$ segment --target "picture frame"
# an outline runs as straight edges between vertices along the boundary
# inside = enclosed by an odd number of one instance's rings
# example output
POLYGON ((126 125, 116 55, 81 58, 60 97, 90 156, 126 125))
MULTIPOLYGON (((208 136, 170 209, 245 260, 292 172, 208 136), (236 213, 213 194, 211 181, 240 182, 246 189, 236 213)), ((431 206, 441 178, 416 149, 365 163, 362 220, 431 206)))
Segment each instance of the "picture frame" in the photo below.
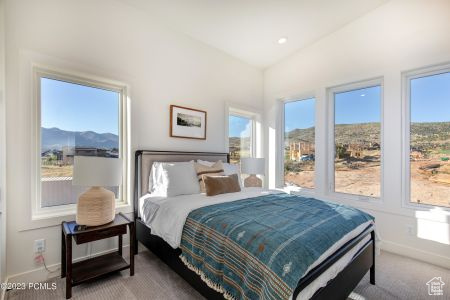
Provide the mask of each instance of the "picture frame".
POLYGON ((175 105, 170 105, 170 137, 191 139, 206 140, 207 115, 206 111, 191 108, 175 105))

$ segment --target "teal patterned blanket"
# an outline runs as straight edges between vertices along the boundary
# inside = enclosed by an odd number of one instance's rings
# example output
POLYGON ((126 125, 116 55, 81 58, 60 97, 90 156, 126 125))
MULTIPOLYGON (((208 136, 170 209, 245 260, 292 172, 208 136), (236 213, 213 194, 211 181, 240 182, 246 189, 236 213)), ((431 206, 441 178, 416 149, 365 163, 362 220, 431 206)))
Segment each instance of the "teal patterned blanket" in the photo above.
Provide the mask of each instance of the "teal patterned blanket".
POLYGON ((182 252, 180 258, 189 268, 199 274, 210 287, 224 294, 226 299, 289 299, 299 281, 305 274, 310 266, 329 248, 347 234, 360 225, 374 219, 373 217, 357 209, 314 199, 285 194, 271 194, 263 196, 208 206, 197 209, 190 213, 184 226, 180 248, 182 252))

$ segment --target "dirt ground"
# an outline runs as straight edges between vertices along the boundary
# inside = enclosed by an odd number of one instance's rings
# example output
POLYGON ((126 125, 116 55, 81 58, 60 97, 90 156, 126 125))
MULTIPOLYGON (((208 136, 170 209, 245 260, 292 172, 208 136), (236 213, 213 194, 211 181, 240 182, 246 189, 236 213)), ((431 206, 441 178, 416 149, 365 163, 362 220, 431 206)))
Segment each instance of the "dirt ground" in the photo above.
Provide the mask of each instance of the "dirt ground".
POLYGON ((315 172, 313 171, 304 171, 300 172, 290 172, 285 175, 285 183, 288 183, 292 185, 299 186, 305 188, 314 188, 314 176, 315 172))
POLYGON ((371 165, 358 169, 352 169, 344 168, 336 170, 335 175, 335 191, 341 193, 348 193, 361 195, 365 196, 376 197, 380 197, 380 182, 381 178, 380 169, 381 169, 379 163, 371 165))
MULTIPOLYGON (((411 185, 411 202, 441 206, 446 207, 450 207, 450 161, 444 162, 436 160, 428 160, 424 161, 411 161, 411 172, 412 176, 411 185), (432 165, 437 163, 440 163, 439 171, 434 175, 432 170, 423 170, 424 167, 432 165)), ((338 163, 335 175, 335 188, 336 192, 347 193, 376 197, 380 197, 380 168, 379 164, 374 162, 358 169, 352 169, 344 167, 338 163)), ((314 171, 304 171, 299 173, 290 172, 285 175, 285 182, 307 188, 314 188, 314 171)))
POLYGON ((411 201, 417 203, 430 204, 439 206, 450 207, 450 161, 444 162, 437 160, 427 160, 423 161, 415 161, 411 162, 411 172, 412 176, 411 185, 411 201), (429 166, 434 164, 440 164, 439 170, 436 175, 432 170, 424 170, 424 167, 429 166))
POLYGON ((73 173, 73 166, 70 165, 66 166, 43 165, 42 165, 41 168, 41 176, 44 177, 71 177, 73 173))
MULTIPOLYGON (((335 174, 335 192, 357 194, 375 197, 379 197, 380 193, 380 166, 355 170, 338 170, 335 174)), ((314 188, 314 171, 302 171, 304 172, 297 173, 291 172, 285 175, 285 182, 288 182, 292 184, 306 188, 314 188)))

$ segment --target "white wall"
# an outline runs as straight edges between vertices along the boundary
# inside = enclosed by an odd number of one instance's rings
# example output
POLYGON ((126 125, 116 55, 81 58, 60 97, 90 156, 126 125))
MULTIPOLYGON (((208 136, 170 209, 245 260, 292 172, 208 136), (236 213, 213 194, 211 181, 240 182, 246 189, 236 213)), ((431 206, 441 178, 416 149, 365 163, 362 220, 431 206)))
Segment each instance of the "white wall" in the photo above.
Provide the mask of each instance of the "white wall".
POLYGON ((317 175, 316 184, 324 188, 316 190, 319 197, 329 198, 325 192, 327 159, 326 144, 326 87, 384 76, 384 154, 384 197, 380 203, 363 203, 348 200, 344 202, 366 209, 376 217, 377 227, 386 249, 450 267, 450 245, 419 238, 407 234, 407 225, 413 226, 416 231, 418 226, 431 226, 428 230, 439 230, 441 235, 450 235, 449 217, 444 214, 424 213, 426 217, 416 218, 416 210, 402 207, 401 178, 402 141, 401 118, 401 72, 416 68, 450 61, 450 0, 393 0, 289 57, 266 70, 264 74, 264 91, 268 145, 270 177, 270 185, 275 186, 277 179, 274 175, 277 146, 271 140, 281 144, 279 132, 280 123, 276 100, 284 98, 294 98, 300 95, 315 94, 317 101, 316 128, 316 141, 317 175), (441 221, 426 222, 425 219, 440 217, 441 221))
MULTIPOLYGON (((136 9, 116 1, 104 0, 79 1, 55 0, 27 1, 23 0, 9 0, 6 7, 6 17, 7 149, 8 158, 7 179, 8 197, 7 220, 7 275, 16 279, 26 280, 43 279, 31 271, 37 268, 33 261, 33 241, 40 238, 47 239, 46 261, 50 265, 60 263, 60 226, 54 226, 24 230, 22 223, 30 204, 31 184, 29 170, 31 142, 30 103, 29 69, 27 65, 35 59, 40 63, 49 64, 120 81, 129 84, 131 92, 131 146, 133 151, 137 149, 203 151, 225 151, 225 102, 230 102, 255 107, 258 111, 263 108, 262 84, 263 78, 262 72, 203 44, 161 26, 136 9), (176 104, 206 110, 208 114, 207 140, 203 141, 169 138, 169 104, 176 104)), ((101 251, 114 246, 111 240, 107 243, 94 243, 93 252, 101 251)), ((86 255, 86 246, 77 246, 75 257, 86 255)))
POLYGON ((3 213, 5 209, 5 192, 6 188, 5 171, 5 133, 4 135, 5 127, 5 112, 4 108, 5 98, 5 60, 5 12, 4 1, 0 0, 0 282, 5 281, 5 269, 6 265, 5 256, 5 240, 6 242, 5 219, 3 213))

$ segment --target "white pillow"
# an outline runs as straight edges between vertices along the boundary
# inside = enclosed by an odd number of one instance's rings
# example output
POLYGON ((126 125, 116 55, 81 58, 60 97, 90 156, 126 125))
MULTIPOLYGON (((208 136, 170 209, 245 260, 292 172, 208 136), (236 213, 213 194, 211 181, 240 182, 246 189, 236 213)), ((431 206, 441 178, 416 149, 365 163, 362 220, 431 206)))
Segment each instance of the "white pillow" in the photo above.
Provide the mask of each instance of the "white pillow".
POLYGON ((194 161, 189 162, 154 162, 149 177, 149 188, 150 186, 150 181, 152 185, 149 190, 152 194, 165 197, 172 197, 180 195, 192 194, 196 194, 200 193, 200 188, 194 166, 194 161))
POLYGON ((214 165, 216 163, 214 162, 207 161, 201 160, 200 159, 196 161, 198 162, 196 163, 202 164, 202 165, 210 167, 214 165))
POLYGON ((227 175, 231 175, 236 174, 238 175, 239 183, 241 187, 242 190, 243 186, 240 169, 240 165, 238 165, 227 163, 223 163, 224 174, 227 175))
POLYGON ((162 167, 162 162, 153 162, 149 177, 148 188, 148 192, 150 193, 157 194, 157 190, 158 191, 163 187, 164 183, 164 179, 162 167))

